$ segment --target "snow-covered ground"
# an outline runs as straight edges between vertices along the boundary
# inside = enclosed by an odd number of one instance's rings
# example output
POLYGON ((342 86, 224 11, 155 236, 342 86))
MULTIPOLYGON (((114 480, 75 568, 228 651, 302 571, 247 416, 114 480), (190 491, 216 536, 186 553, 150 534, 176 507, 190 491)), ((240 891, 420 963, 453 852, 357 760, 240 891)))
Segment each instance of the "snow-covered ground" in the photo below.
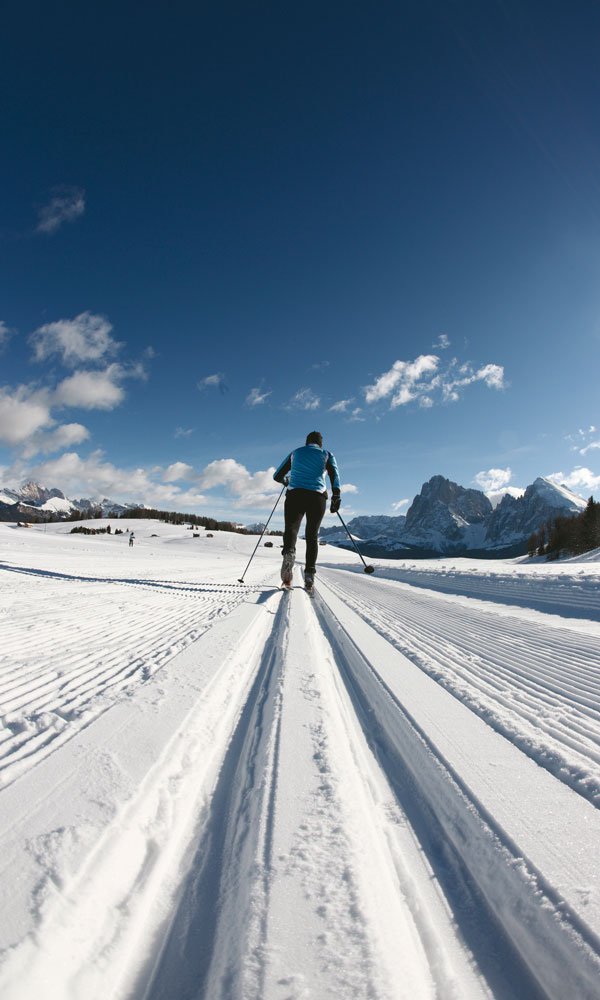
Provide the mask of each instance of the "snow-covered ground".
POLYGON ((242 586, 238 582, 257 539, 156 523, 111 521, 136 537, 70 535, 71 524, 19 528, 0 523, 0 949, 0 995, 8 1000, 91 998, 255 1000, 378 998, 600 998, 600 555, 557 564, 443 559, 418 563, 377 560, 375 576, 364 575, 355 553, 323 547, 315 600, 303 593, 299 568, 290 594, 278 590, 280 549, 260 547, 242 586))

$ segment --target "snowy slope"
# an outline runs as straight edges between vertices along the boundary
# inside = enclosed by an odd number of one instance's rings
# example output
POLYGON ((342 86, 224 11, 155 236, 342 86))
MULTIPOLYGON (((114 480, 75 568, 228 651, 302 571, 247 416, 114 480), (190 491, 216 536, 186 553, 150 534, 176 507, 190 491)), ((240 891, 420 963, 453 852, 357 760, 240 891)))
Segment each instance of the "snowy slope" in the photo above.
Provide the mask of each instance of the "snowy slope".
POLYGON ((364 576, 353 554, 325 548, 314 602, 298 586, 286 595, 277 588, 280 550, 260 548, 242 586, 236 582, 257 540, 218 532, 214 538, 154 522, 131 521, 136 537, 70 535, 68 524, 19 529, 0 524, 0 610, 3 642, 0 657, 0 950, 0 994, 10 1000, 31 998, 287 998, 597 998, 600 994, 600 875, 596 861, 600 832, 600 562, 590 557, 562 565, 448 560, 417 564, 378 563, 375 577, 364 576))

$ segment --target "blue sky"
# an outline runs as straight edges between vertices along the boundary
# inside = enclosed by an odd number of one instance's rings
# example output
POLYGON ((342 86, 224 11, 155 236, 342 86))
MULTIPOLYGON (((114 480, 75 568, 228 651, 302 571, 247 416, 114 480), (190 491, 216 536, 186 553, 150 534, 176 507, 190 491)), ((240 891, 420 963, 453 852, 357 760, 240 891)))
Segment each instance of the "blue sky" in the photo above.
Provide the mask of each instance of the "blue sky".
POLYGON ((125 3, 15 5, 5 12, 0 54, 3 206, 0 221, 0 484, 12 486, 31 476, 72 496, 101 495, 247 520, 273 506, 269 471, 313 429, 320 429, 341 468, 346 513, 402 513, 423 482, 438 472, 464 485, 524 487, 538 475, 556 476, 586 497, 600 488, 600 421, 597 386, 600 350, 600 90, 600 9, 596 3, 518 2, 349 5, 125 3))

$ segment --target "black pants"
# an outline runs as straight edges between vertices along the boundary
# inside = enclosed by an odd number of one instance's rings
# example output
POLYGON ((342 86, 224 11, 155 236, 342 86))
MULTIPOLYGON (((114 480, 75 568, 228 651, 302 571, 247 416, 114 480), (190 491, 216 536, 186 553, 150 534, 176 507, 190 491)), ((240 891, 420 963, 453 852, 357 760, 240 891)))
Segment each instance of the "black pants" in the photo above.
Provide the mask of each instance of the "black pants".
POLYGON ((285 519, 285 527, 283 539, 283 553, 295 552, 296 541, 302 519, 306 514, 306 559, 305 568, 307 572, 315 572, 318 549, 318 531, 326 509, 327 494, 303 489, 287 490, 284 509, 285 519))

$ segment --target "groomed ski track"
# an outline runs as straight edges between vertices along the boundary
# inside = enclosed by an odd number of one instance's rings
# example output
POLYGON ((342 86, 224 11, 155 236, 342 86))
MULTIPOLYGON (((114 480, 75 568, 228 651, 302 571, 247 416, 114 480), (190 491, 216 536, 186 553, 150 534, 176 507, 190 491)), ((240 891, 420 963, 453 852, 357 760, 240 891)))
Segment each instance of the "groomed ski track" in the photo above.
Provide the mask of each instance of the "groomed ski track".
MULTIPOLYGON (((598 626, 576 622, 405 585, 323 568, 313 600, 297 585, 288 594, 272 588, 272 574, 238 589, 220 584, 219 605, 201 604, 197 620, 177 618, 177 650, 163 663, 170 609, 161 603, 164 627, 140 659, 155 669, 131 668, 128 689, 115 667, 115 697, 93 703, 56 737, 6 761, 8 781, 0 799, 0 872, 7 889, 1 932, 7 946, 0 974, 2 998, 134 998, 138 1000, 249 1000, 477 998, 598 998, 600 977, 600 814, 595 807, 598 774, 598 626), (15 871, 27 872, 35 898, 23 898, 15 871), (116 807, 102 803, 102 787, 110 788, 116 807)), ((61 710, 62 687, 50 676, 32 692, 61 710)), ((103 685, 106 676, 87 659, 86 683, 103 685)), ((84 657, 73 654, 75 679, 82 673, 84 657)), ((119 662, 116 645, 107 650, 108 663, 119 662)), ((177 606, 189 607, 187 594, 176 594, 177 606)))

